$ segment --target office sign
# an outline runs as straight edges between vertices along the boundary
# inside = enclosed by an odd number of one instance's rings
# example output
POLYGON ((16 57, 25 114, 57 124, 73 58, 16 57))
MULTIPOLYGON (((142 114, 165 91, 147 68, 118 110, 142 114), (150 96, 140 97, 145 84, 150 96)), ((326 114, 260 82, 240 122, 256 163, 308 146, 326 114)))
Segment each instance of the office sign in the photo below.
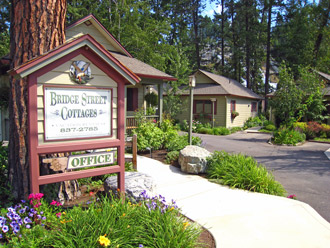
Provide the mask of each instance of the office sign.
POLYGON ((78 169, 86 167, 97 166, 110 164, 114 164, 116 161, 115 155, 115 151, 112 151, 108 152, 94 153, 90 153, 79 155, 73 155, 69 156, 67 165, 67 169, 78 169))

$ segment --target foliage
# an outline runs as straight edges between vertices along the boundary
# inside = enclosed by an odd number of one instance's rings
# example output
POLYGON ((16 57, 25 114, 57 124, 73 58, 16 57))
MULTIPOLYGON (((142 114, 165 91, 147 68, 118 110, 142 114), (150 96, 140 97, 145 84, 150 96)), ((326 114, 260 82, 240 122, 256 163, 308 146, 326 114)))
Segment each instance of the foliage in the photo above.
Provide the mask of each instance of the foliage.
POLYGON ((11 188, 8 182, 8 146, 4 146, 2 141, 1 143, 0 141, 0 207, 5 207, 4 203, 13 200, 11 189, 11 188))
POLYGON ((34 208, 25 203, 20 204, 9 210, 22 216, 16 221, 23 221, 19 231, 16 224, 12 230, 18 230, 16 234, 12 234, 12 231, 7 231, 3 239, 8 247, 96 247, 110 245, 110 247, 163 247, 163 243, 172 247, 197 247, 197 239, 201 231, 200 227, 187 221, 184 217, 180 215, 175 202, 168 203, 164 197, 160 196, 151 198, 144 193, 141 195, 142 201, 137 204, 133 204, 127 199, 112 197, 103 197, 99 200, 89 202, 88 207, 78 206, 64 211, 58 203, 54 201, 50 204, 45 203, 42 199, 33 199, 33 204, 38 203, 42 203, 38 208, 34 208))
POLYGON ((280 72, 278 89, 275 94, 271 102, 271 105, 274 110, 274 114, 278 124, 283 124, 291 127, 293 123, 303 118, 312 121, 324 120, 323 112, 327 109, 323 103, 323 92, 322 94, 323 83, 316 74, 316 73, 309 70, 309 68, 299 68, 299 77, 296 81, 291 70, 284 65, 282 65, 280 72))
POLYGON ((172 162, 177 161, 179 157, 179 153, 181 152, 177 151, 170 151, 172 152, 168 152, 166 156, 166 159, 165 160, 167 164, 171 164, 172 162))
POLYGON ((316 122, 307 122, 309 123, 303 122, 298 122, 294 124, 295 131, 296 130, 302 132, 306 135, 306 139, 325 138, 330 138, 330 125, 324 124, 320 124, 316 122))
POLYGON ((239 113, 236 111, 232 111, 231 114, 231 118, 233 118, 233 119, 237 117, 238 115, 239 117, 239 113))
POLYGON ((270 131, 275 131, 276 129, 275 125, 271 124, 269 124, 265 126, 264 129, 270 131))
POLYGON ((240 154, 230 154, 226 152, 222 151, 215 151, 207 160, 208 167, 207 168, 207 177, 210 179, 215 179, 216 182, 236 188, 243 189, 251 191, 281 196, 284 196, 285 191, 282 185, 276 181, 274 179, 273 175, 262 165, 257 163, 257 162, 254 158, 240 154))
POLYGON ((215 127, 217 128, 213 128, 213 134, 216 135, 229 135, 231 132, 228 128, 224 127, 215 127))
POLYGON ((245 121, 244 125, 244 129, 245 129, 257 126, 262 126, 264 121, 267 121, 262 118, 259 118, 258 116, 256 117, 250 117, 245 121))
POLYGON ((154 150, 160 149, 162 147, 164 139, 164 135, 162 131, 157 125, 158 124, 154 123, 146 121, 146 122, 141 123, 137 128, 133 130, 133 134, 137 134, 137 147, 139 151, 143 151, 147 150, 147 148, 154 150))
MULTIPOLYGON (((178 135, 176 138, 171 140, 167 146, 167 151, 171 152, 172 151, 179 151, 183 149, 188 145, 189 145, 188 135, 178 135)), ((193 136, 192 137, 192 145, 197 145, 197 146, 201 145, 201 138, 193 136)))
POLYGON ((205 134, 213 134, 213 129, 212 128, 202 127, 203 128, 199 128, 198 133, 205 134))
POLYGON ((240 131, 244 130, 240 127, 234 127, 230 128, 230 133, 235 133, 239 131, 240 131))
POLYGON ((157 106, 158 104, 158 96, 157 94, 153 92, 150 92, 146 94, 144 98, 145 98, 147 105, 147 106, 151 105, 152 106, 157 106))
POLYGON ((304 142, 306 138, 306 136, 305 134, 287 127, 280 127, 273 135, 273 142, 276 144, 280 144, 295 145, 301 142, 304 142))

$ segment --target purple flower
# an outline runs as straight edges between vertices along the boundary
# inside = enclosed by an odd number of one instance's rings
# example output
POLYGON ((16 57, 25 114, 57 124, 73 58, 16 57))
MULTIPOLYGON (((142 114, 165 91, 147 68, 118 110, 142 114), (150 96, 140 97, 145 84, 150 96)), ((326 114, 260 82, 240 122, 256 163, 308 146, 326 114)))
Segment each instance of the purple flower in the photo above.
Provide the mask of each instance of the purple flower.
POLYGON ((141 244, 139 244, 139 248, 145 247, 141 244))
POLYGON ((40 219, 41 219, 41 215, 37 215, 37 218, 40 219))
POLYGON ((30 218, 26 217, 25 216, 24 221, 25 224, 30 223, 32 222, 30 218))
POLYGON ((3 237, 2 233, 1 235, 0 233, 0 239, 4 238, 3 237))
POLYGON ((13 228, 13 232, 18 233, 20 231, 20 227, 17 225, 16 224, 13 228))
POLYGON ((21 214, 25 213, 26 209, 25 211, 25 208, 23 208, 19 210, 20 215, 21 214))
POLYGON ((46 217, 44 216, 43 215, 42 220, 46 220, 46 217))
POLYGON ((26 203, 26 201, 25 200, 21 200, 22 203, 26 203))
POLYGON ((29 215, 28 213, 29 217, 33 218, 31 217, 33 217, 33 213, 29 213, 29 215))
POLYGON ((28 223, 26 226, 27 229, 30 229, 31 227, 28 223))
POLYGON ((17 220, 21 219, 19 215, 15 213, 13 216, 14 219, 17 220))
POLYGON ((2 231, 5 233, 8 232, 9 228, 7 225, 5 225, 2 227, 2 231))
POLYGON ((9 212, 8 211, 7 216, 11 221, 13 218, 13 213, 9 212))

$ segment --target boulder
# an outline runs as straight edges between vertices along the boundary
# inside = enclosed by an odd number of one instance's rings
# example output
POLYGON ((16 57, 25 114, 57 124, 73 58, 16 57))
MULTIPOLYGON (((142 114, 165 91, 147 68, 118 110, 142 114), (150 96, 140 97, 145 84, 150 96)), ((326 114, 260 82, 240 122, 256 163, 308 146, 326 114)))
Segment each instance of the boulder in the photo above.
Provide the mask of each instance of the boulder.
POLYGON ((207 164, 206 158, 210 156, 211 154, 210 152, 205 149, 198 146, 189 145, 184 148, 184 149, 180 151, 179 158, 179 163, 181 167, 181 171, 193 174, 196 174, 205 173, 207 164))
MULTIPOLYGON (((156 189, 156 185, 152 177, 146 174, 139 172, 125 172, 125 192, 126 196, 130 198, 132 202, 137 202, 141 200, 142 200, 141 193, 145 192, 146 194, 150 196, 154 196, 155 194, 156 189)), ((111 193, 117 194, 117 176, 111 176, 106 179, 104 183, 104 188, 106 193, 113 192, 111 193)))

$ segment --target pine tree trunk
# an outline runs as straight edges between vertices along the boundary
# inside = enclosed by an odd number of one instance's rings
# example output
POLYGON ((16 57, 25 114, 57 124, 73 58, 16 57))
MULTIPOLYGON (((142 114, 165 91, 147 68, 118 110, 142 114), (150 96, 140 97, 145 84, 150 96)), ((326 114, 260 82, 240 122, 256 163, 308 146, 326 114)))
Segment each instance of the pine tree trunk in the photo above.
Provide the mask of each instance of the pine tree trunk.
POLYGON ((268 99, 267 95, 269 92, 269 86, 270 68, 270 56, 271 30, 271 22, 272 10, 272 6, 273 2, 271 1, 270 1, 268 9, 268 14, 267 33, 267 45, 266 64, 265 83, 265 103, 264 110, 267 111, 268 107, 268 99))
MULTIPOLYGON (((12 0, 11 13, 11 35, 10 48, 11 68, 14 68, 37 56, 42 54, 62 44, 65 40, 65 28, 66 0, 12 0)), ((27 78, 22 79, 10 77, 11 86, 9 108, 10 129, 9 146, 9 179, 13 189, 13 196, 16 198, 26 198, 30 191, 29 187, 30 183, 29 172, 29 152, 28 148, 29 142, 29 138, 27 134, 28 124, 28 97, 27 78)))

